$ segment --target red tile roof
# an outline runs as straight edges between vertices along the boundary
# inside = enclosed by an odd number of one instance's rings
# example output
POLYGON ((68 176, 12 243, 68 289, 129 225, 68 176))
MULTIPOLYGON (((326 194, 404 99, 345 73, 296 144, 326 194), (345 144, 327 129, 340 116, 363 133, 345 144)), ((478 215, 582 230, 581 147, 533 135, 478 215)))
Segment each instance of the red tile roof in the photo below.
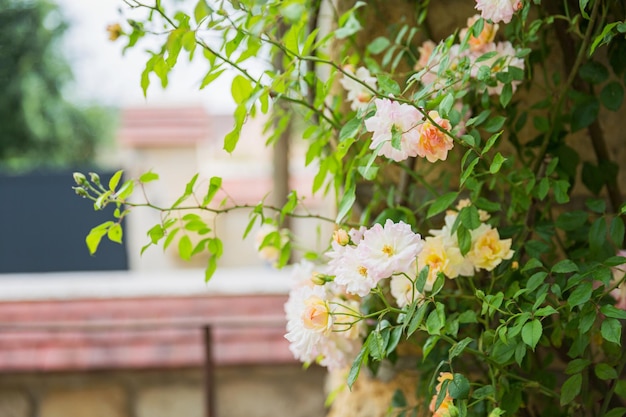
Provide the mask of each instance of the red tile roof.
POLYGON ((120 128, 117 139, 124 145, 132 147, 149 147, 194 146, 198 141, 207 140, 214 135, 211 134, 214 129, 221 129, 225 123, 232 127, 232 117, 227 120, 218 116, 209 116, 202 107, 175 107, 161 108, 148 107, 144 108, 127 108, 122 111, 120 128))

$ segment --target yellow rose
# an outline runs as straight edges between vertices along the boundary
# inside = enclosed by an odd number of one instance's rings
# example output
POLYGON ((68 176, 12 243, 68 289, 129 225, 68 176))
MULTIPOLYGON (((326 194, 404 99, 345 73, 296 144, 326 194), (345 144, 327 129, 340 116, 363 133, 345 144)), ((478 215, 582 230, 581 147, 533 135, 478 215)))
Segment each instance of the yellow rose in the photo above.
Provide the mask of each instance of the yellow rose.
POLYGON ((483 224, 472 232, 472 245, 470 251, 467 256, 477 269, 483 269, 490 271, 500 264, 502 260, 511 258, 514 252, 511 248, 512 239, 500 239, 498 231, 487 224, 483 224))

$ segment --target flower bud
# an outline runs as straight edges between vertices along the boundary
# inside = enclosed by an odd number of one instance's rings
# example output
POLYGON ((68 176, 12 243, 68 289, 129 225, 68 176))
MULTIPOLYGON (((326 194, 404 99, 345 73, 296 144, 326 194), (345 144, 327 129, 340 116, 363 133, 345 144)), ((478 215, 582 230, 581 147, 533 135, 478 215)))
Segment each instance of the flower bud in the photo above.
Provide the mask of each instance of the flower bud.
POLYGON ((517 261, 513 261, 511 265, 512 270, 518 270, 519 268, 519 262, 517 261))
POLYGON ((118 23, 114 23, 116 24, 107 25, 106 29, 109 35, 109 39, 110 41, 114 41, 118 39, 123 33, 122 26, 118 23))
POLYGON ((84 188, 78 187, 73 187, 73 190, 74 188, 76 194, 80 196, 85 198, 90 196, 89 195, 88 193, 84 188))
POLYGON ((86 184, 87 182, 87 180, 83 173, 78 172, 74 172, 73 175, 74 181, 75 181, 77 185, 81 186, 86 184))
POLYGON ((91 182, 99 186, 101 184, 100 182, 100 178, 98 174, 93 172, 91 172, 89 173, 91 182))
POLYGON ((334 280, 334 277, 329 275, 314 272, 311 276, 311 280, 313 284, 318 285, 323 285, 334 280))
POLYGON ((338 229, 333 232, 333 240, 337 243, 342 246, 346 246, 350 241, 350 237, 347 232, 343 229, 338 229))

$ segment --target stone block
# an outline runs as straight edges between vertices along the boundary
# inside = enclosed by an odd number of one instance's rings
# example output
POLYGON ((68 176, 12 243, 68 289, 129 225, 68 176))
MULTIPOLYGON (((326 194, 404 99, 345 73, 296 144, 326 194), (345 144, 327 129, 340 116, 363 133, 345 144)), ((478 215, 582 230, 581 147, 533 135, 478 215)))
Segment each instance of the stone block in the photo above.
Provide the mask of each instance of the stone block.
POLYGON ((319 417, 325 415, 324 402, 323 383, 326 372, 323 368, 312 367, 305 372, 301 366, 280 366, 264 367, 243 367, 223 368, 218 371, 216 380, 217 390, 216 394, 217 410, 217 415, 221 417, 274 417, 278 416, 301 417, 319 417))
POLYGON ((202 387, 198 386, 172 385, 148 388, 139 392, 136 402, 135 416, 140 417, 176 417, 180 416, 191 417, 200 417, 204 416, 204 400, 202 387))
POLYGON ((128 411, 127 400, 124 392, 120 387, 112 386, 94 386, 86 388, 79 388, 52 390, 44 395, 41 402, 40 417, 131 417, 128 411))
POLYGON ((25 393, 17 390, 2 390, 0 393, 0 416, 7 417, 30 417, 31 413, 31 405, 25 393))

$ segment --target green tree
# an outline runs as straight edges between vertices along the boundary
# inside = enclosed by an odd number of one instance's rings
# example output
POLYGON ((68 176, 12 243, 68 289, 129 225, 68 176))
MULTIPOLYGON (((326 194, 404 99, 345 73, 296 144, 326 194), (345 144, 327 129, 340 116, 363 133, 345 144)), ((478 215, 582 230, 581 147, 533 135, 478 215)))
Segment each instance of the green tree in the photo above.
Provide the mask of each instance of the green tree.
POLYGON ((68 26, 57 5, 45 0, 20 1, 10 0, 0 0, 0 100, 0 168, 21 169, 43 166, 76 165, 91 161, 94 157, 97 143, 110 135, 113 117, 111 112, 99 107, 81 107, 65 99, 65 93, 73 78, 67 61, 60 52, 59 42, 68 26))

